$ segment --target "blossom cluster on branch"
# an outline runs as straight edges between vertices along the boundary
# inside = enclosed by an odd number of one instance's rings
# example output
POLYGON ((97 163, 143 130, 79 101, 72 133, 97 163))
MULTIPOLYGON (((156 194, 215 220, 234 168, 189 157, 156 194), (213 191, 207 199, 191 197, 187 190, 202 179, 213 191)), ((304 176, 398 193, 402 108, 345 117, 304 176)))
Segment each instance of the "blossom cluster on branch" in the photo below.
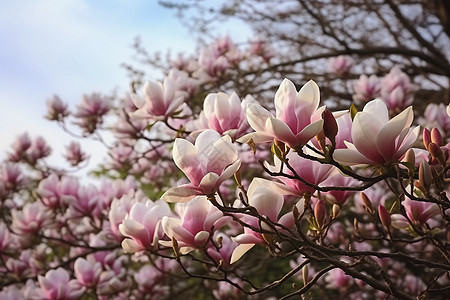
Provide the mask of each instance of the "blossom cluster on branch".
MULTIPOLYGON (((260 40, 244 53, 228 38, 222 38, 202 50, 197 58, 177 61, 161 82, 148 81, 118 102, 99 94, 86 95, 73 112, 57 95, 49 100, 47 117, 73 136, 98 140, 108 149, 108 156, 95 173, 104 178, 100 184, 87 183, 72 175, 71 171, 84 167, 90 157, 76 141, 67 146, 67 168, 50 166, 46 161, 51 151, 43 138, 32 139, 26 134, 20 135, 0 167, 0 299, 180 299, 287 299, 291 298, 388 299, 437 298, 450 293, 450 265, 449 230, 450 218, 449 181, 450 155, 448 106, 427 108, 419 126, 411 101, 415 88, 405 73, 395 66, 382 80, 362 75, 354 84, 354 98, 357 103, 344 110, 332 111, 321 98, 320 81, 294 82, 286 78, 279 82, 277 89, 264 91, 272 94, 272 102, 259 94, 241 95, 233 90, 210 90, 215 82, 224 87, 232 74, 256 68, 255 62, 268 63, 275 54, 260 40), (113 134, 113 138, 104 138, 105 133, 113 134)), ((334 68, 345 68, 336 75, 347 73, 349 64, 340 57, 330 63, 334 68)))

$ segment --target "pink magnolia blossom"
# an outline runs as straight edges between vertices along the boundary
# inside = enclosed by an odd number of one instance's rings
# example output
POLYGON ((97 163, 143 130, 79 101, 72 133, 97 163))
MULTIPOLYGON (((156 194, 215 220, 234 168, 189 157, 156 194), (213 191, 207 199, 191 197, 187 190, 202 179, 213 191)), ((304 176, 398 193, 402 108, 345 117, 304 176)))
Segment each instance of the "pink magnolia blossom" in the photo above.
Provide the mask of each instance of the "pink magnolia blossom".
POLYGON ((85 132, 90 134, 94 132, 101 123, 103 122, 103 118, 108 111, 110 110, 110 106, 107 99, 103 96, 97 93, 93 93, 89 95, 83 95, 82 101, 77 107, 77 109, 74 115, 77 119, 74 123, 81 127, 85 132))
POLYGON ((133 205, 138 202, 143 203, 149 199, 145 197, 144 193, 140 190, 136 192, 134 190, 130 190, 128 193, 119 198, 116 198, 112 201, 108 215, 109 217, 110 225, 112 233, 119 239, 123 238, 119 231, 119 225, 122 223, 126 216, 130 211, 133 205))
POLYGON ((140 119, 152 118, 163 119, 172 115, 180 106, 184 101, 184 93, 176 89, 176 84, 174 80, 166 77, 163 82, 164 83, 158 82, 146 81, 143 87, 143 97, 135 94, 131 95, 133 102, 138 109, 134 112, 130 112, 130 117, 140 119))
POLYGON ((145 204, 139 202, 134 203, 129 213, 119 226, 119 230, 122 235, 126 237, 122 242, 122 246, 125 252, 135 253, 136 252, 151 248, 157 245, 158 240, 162 238, 164 234, 160 226, 161 219, 165 216, 171 216, 171 211, 169 205, 165 202, 161 200, 155 201, 148 200, 145 204))
POLYGON ((40 299, 57 300, 66 300, 79 299, 86 289, 80 285, 76 280, 70 280, 69 274, 64 268, 59 268, 55 270, 51 270, 46 273, 45 277, 40 275, 38 277, 38 281, 41 288, 36 291, 42 298, 40 299))
POLYGON ((222 267, 229 267, 230 265, 232 255, 235 249, 239 244, 234 241, 231 237, 223 233, 215 233, 214 239, 216 244, 218 243, 217 241, 220 237, 221 243, 219 248, 216 248, 212 243, 208 244, 207 253, 218 263, 222 262, 222 267))
POLYGON ((66 160, 73 166, 77 166, 80 163, 84 161, 89 157, 86 153, 82 151, 80 144, 77 142, 72 141, 66 148, 67 151, 65 155, 66 160))
POLYGON ((74 266, 74 272, 77 279, 83 286, 87 287, 91 287, 96 286, 99 281, 100 276, 102 271, 102 267, 100 262, 96 262, 91 260, 87 260, 81 257, 75 261, 74 266))
MULTIPOLYGON (((281 184, 259 178, 254 178, 248 188, 248 203, 256 209, 260 215, 268 218, 273 222, 281 224, 287 227, 291 227, 293 224, 293 215, 291 211, 282 216, 279 216, 284 204, 284 199, 283 195, 288 195, 292 193, 281 184)), ((244 227, 244 233, 240 234, 232 239, 239 244, 234 250, 232 254, 230 263, 232 264, 238 260, 256 244, 267 244, 266 240, 260 232, 255 231, 248 227, 244 227)), ((255 228, 260 228, 263 230, 271 230, 268 224, 259 221, 259 219, 253 216, 245 215, 242 220, 244 222, 255 228)), ((302 198, 296 205, 300 214, 302 214, 304 207, 304 199, 302 198)))
MULTIPOLYGON (((346 187, 358 186, 360 183, 356 180, 351 177, 343 175, 340 172, 328 177, 323 183, 323 186, 327 186, 346 187)), ((347 201, 354 193, 354 191, 344 190, 345 191, 337 190, 332 190, 325 193, 321 193, 321 197, 322 196, 331 204, 337 204, 340 206, 344 205, 347 201)))
POLYGON ((246 113, 249 124, 256 132, 248 134, 238 140, 240 142, 248 142, 251 138, 256 143, 269 142, 275 139, 285 143, 290 147, 294 148, 305 145, 307 142, 321 131, 323 126, 323 121, 320 117, 325 107, 318 109, 320 94, 317 84, 312 80, 307 83, 297 92, 293 83, 287 79, 284 79, 275 95, 275 101, 276 117, 258 104, 250 104, 247 108, 246 113))
POLYGON ((63 176, 60 180, 56 174, 52 173, 50 176, 40 182, 37 189, 37 193, 41 196, 41 200, 44 205, 52 209, 66 206, 71 203, 77 199, 78 195, 79 184, 77 179, 73 177, 63 176))
POLYGON ((363 111, 357 113, 352 124, 352 143, 346 142, 347 149, 337 149, 334 153, 334 159, 339 162, 346 165, 379 165, 397 162, 415 142, 419 134, 420 127, 410 128, 414 117, 412 107, 408 108, 390 120, 387 107, 382 100, 376 99, 366 104, 363 111))
POLYGON ((61 121, 66 117, 69 115, 68 105, 65 103, 63 103, 61 99, 56 95, 52 96, 54 97, 48 99, 46 103, 47 105, 47 113, 45 117, 50 120, 61 121))
MULTIPOLYGON (((332 165, 326 164, 322 164, 318 162, 300 157, 296 152, 289 152, 286 157, 290 166, 296 171, 297 175, 309 183, 314 185, 318 185, 328 178, 332 173, 338 171, 332 165)), ((307 185, 299 180, 288 178, 283 176, 279 176, 274 178, 276 178, 282 182, 288 187, 292 189, 292 194, 302 197, 304 193, 314 193, 315 188, 307 185)), ((282 161, 274 155, 274 160, 275 166, 270 166, 266 161, 265 165, 271 172, 279 172, 282 165, 282 161)), ((282 173, 293 175, 292 171, 285 166, 282 173)))
POLYGON ((256 102, 251 98, 245 98, 242 102, 234 91, 231 95, 224 93, 210 93, 205 99, 203 109, 208 128, 212 129, 223 135, 228 135, 234 139, 243 135, 249 127, 245 114, 245 110, 249 103, 256 102))
POLYGON ((197 195, 207 195, 215 193, 219 187, 221 183, 230 177, 237 171, 240 166, 241 162, 238 158, 238 152, 235 146, 233 145, 229 136, 221 137, 215 130, 205 130, 197 138, 194 145, 188 141, 183 139, 177 138, 174 143, 173 150, 173 158, 176 165, 183 171, 191 183, 171 188, 162 195, 161 199, 170 202, 184 202, 188 201, 197 195))
POLYGON ((413 84, 411 82, 408 76, 404 73, 401 70, 398 66, 394 66, 387 75, 382 78, 381 85, 381 98, 386 104, 390 112, 398 112, 404 109, 408 106, 412 104, 413 100, 413 94, 418 88, 413 84))
POLYGON ((43 137, 38 136, 32 143, 30 148, 28 148, 27 153, 27 157, 29 162, 33 164, 38 160, 48 156, 51 154, 51 148, 46 142, 43 137))
POLYGON ((360 76, 359 80, 355 82, 353 87, 355 93, 353 96, 353 100, 357 103, 365 103, 378 97, 381 95, 381 80, 376 75, 372 75, 368 77, 364 74, 360 76))
POLYGON ((349 56, 343 55, 338 55, 340 56, 330 58, 329 61, 329 71, 338 75, 342 75, 348 73, 351 69, 354 63, 353 59, 349 56))
POLYGON ((40 231, 43 227, 50 219, 51 215, 49 211, 39 202, 35 202, 31 203, 26 203, 20 211, 16 210, 12 210, 11 214, 13 219, 12 224, 12 228, 16 233, 25 234, 34 234, 40 231))
POLYGON ((159 241, 159 243, 167 247, 172 247, 173 245, 172 238, 177 241, 180 253, 185 254, 201 247, 205 246, 207 241, 214 230, 218 230, 229 221, 229 217, 224 217, 222 212, 212 205, 205 196, 198 196, 187 203, 177 203, 175 207, 178 217, 163 216, 161 224, 165 233, 172 241, 159 241))
MULTIPOLYGON (((440 209, 436 204, 427 202, 417 201, 406 198, 402 203, 403 207, 405 208, 406 214, 410 221, 420 226, 424 226, 430 218, 434 217, 440 213, 440 209)), ((402 215, 398 214, 391 215, 392 221, 392 225, 397 228, 407 228, 411 225, 406 218, 402 215)))

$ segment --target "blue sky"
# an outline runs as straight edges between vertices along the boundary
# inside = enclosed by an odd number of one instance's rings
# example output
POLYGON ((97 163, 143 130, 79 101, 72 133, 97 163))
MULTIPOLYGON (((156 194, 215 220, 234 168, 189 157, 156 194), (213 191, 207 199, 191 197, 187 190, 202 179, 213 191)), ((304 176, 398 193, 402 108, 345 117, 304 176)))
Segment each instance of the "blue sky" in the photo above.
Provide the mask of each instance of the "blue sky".
MULTIPOLYGON (((68 144, 70 140, 56 125, 42 118, 46 113, 45 101, 55 93, 74 107, 84 93, 99 92, 109 92, 116 88, 125 93, 128 85, 126 73, 119 65, 124 62, 130 62, 134 53, 131 47, 134 38, 139 35, 149 53, 170 49, 175 53, 188 49, 189 54, 193 52, 195 45, 192 37, 175 16, 175 12, 159 6, 155 0, 0 0, 0 158, 4 157, 3 153, 20 133, 27 131, 33 136, 43 135, 54 148, 55 155, 60 156, 63 150, 62 144, 68 144)), ((231 25, 218 33, 239 36, 244 40, 241 25, 231 25)), ((88 150, 96 145, 87 143, 88 150)))

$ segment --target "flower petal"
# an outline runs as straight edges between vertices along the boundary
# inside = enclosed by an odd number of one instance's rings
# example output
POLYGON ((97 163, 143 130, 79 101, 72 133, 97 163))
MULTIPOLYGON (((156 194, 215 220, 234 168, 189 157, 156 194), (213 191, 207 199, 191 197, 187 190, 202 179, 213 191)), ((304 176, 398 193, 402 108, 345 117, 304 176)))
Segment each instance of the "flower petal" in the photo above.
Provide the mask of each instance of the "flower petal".
POLYGON ((241 244, 235 248, 233 252, 230 260, 230 264, 232 264, 238 260, 248 251, 255 246, 253 245, 255 244, 241 244))

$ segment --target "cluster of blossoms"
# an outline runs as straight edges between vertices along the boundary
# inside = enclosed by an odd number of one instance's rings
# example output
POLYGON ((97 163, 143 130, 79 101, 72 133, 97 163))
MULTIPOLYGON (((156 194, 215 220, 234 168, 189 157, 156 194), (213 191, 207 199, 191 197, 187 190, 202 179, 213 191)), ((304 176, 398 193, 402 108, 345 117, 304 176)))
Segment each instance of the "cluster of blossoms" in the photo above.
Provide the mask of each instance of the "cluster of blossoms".
MULTIPOLYGON (((322 105, 319 85, 310 80, 299 89, 287 78, 281 82, 268 109, 255 97, 217 91, 203 95, 200 86, 226 76, 227 70, 243 64, 247 52, 266 62, 274 55, 260 40, 243 52, 227 38, 222 38, 202 51, 197 60, 180 60, 162 82, 145 82, 141 94, 132 93, 115 105, 99 94, 85 96, 74 114, 57 96, 48 101, 48 117, 69 131, 69 117, 80 129, 82 137, 90 136, 103 142, 101 131, 110 128, 114 136, 100 173, 109 178, 96 185, 83 182, 60 168, 51 168, 44 161, 50 152, 42 138, 33 141, 25 134, 18 138, 9 157, 0 168, 0 299, 172 299, 177 295, 195 299, 200 292, 208 299, 284 299, 308 294, 316 298, 363 299, 394 297, 404 299, 437 295, 449 287, 450 257, 447 238, 449 221, 448 174, 450 144, 445 143, 450 116, 429 110, 427 114, 436 125, 422 130, 415 123, 411 97, 414 87, 404 73, 395 68, 382 80, 362 76, 355 86, 355 100, 365 103, 361 111, 353 109, 333 112, 322 105)), ((77 167, 89 157, 75 141, 69 145, 65 157, 70 167, 77 167)), ((348 69, 351 63, 342 56, 334 61, 334 68, 348 69)))

